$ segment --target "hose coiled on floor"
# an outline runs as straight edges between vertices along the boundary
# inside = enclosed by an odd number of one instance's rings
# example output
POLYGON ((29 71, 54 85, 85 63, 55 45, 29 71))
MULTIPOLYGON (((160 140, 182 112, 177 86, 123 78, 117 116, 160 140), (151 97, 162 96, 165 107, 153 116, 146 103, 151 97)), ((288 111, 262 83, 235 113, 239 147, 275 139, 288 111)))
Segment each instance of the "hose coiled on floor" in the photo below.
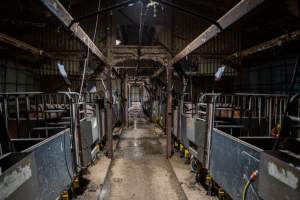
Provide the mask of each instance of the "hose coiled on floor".
POLYGON ((199 164, 198 166, 197 160, 193 157, 192 156, 191 163, 191 167, 193 172, 198 172, 200 169, 199 164))

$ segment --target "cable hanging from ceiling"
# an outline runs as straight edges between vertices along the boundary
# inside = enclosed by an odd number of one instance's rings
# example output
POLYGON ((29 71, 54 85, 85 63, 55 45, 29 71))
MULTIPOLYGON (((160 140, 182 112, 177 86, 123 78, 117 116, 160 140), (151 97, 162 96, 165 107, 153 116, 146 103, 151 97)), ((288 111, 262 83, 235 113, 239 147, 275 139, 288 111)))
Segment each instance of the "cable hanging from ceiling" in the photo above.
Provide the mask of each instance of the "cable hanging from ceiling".
MULTIPOLYGON (((88 65, 90 53, 90 50, 89 45, 90 45, 88 42, 87 55, 84 61, 84 66, 82 75, 82 79, 80 88, 79 97, 78 101, 80 101, 83 88, 84 83, 85 81, 86 69, 88 65)), ((99 19, 99 14, 98 16, 97 14, 96 19, 95 27, 92 40, 93 44, 95 41, 96 36, 97 32, 98 25, 99 19)), ((101 0, 98 0, 98 6, 97 10, 98 12, 101 8, 101 0)))

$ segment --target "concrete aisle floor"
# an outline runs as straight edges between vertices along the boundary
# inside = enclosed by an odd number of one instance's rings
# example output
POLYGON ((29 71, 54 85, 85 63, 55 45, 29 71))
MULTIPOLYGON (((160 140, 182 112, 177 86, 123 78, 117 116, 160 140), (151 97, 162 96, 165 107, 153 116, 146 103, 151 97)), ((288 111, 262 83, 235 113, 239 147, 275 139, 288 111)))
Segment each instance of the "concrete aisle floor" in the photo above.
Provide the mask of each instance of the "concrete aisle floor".
POLYGON ((162 137, 154 133, 158 129, 147 120, 139 106, 136 106, 130 109, 130 116, 133 126, 125 131, 121 137, 120 143, 116 150, 114 159, 112 163, 111 169, 105 182, 99 197, 100 200, 104 200, 108 199, 115 200, 126 200, 133 199, 156 200, 165 199, 176 200, 187 199, 168 160, 165 158, 164 149, 158 138, 162 137))

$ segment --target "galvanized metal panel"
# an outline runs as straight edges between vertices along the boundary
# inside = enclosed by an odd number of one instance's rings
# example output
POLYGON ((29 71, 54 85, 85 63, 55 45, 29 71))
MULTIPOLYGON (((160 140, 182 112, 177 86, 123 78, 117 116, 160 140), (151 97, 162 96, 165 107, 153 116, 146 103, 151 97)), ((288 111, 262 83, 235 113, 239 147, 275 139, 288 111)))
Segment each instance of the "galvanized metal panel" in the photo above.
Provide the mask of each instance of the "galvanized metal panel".
POLYGON ((259 195, 265 200, 300 200, 300 164, 299 159, 287 154, 282 152, 277 152, 272 151, 262 153, 259 171, 259 183, 258 187, 259 195))
POLYGON ((186 116, 181 114, 181 137, 180 139, 181 143, 186 147, 184 148, 188 148, 189 146, 188 138, 187 137, 187 119, 190 118, 186 116))
POLYGON ((39 187, 36 174, 37 170, 35 160, 33 153, 11 153, 0 158, 1 163, 0 167, 2 171, 0 177, 0 199, 2 200, 6 199, 7 200, 18 200, 26 198, 27 199, 37 200, 40 199, 38 196, 39 187))
POLYGON ((173 112, 173 127, 172 131, 173 130, 172 132, 173 136, 177 137, 178 135, 177 136, 178 132, 178 107, 176 107, 176 108, 173 112))
POLYGON ((187 120, 186 122, 186 126, 187 130, 186 128, 187 136, 188 140, 195 144, 196 142, 195 126, 195 119, 190 117, 190 118, 185 119, 187 120))
MULTIPOLYGON (((260 154, 263 150, 231 136, 217 129, 213 129, 212 135, 211 146, 211 154, 210 165, 209 170, 213 178, 234 200, 238 200, 242 199, 242 192, 244 187, 252 172, 259 169, 260 154)), ((257 184, 255 181, 249 189, 248 194, 248 200, 259 200, 257 189, 257 184)))
POLYGON ((62 191, 70 186, 74 172, 73 157, 71 150, 71 138, 70 131, 71 130, 67 129, 48 139, 24 151, 25 152, 32 152, 34 156, 36 161, 37 171, 38 184, 40 189, 39 190, 38 198, 36 199, 51 200, 56 199, 61 193, 62 191))
POLYGON ((91 119, 84 119, 80 121, 80 133, 82 149, 82 163, 81 163, 84 167, 88 166, 92 159, 91 150, 92 150, 91 147, 93 143, 92 124, 92 123, 91 119))
POLYGON ((208 132, 207 128, 208 128, 207 122, 199 119, 195 119, 195 140, 195 144, 197 148, 196 150, 197 152, 196 158, 203 164, 207 163, 206 162, 207 156, 207 150, 208 152, 207 145, 207 138, 208 132))

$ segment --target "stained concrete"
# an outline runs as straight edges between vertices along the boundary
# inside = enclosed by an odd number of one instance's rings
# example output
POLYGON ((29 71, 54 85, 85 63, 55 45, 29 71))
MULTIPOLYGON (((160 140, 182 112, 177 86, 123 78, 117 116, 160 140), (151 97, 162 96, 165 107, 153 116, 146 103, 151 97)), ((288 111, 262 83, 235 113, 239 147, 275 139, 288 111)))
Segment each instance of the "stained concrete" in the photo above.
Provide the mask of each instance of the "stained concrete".
POLYGON ((178 153, 175 153, 171 159, 169 160, 180 183, 182 188, 186 195, 189 200, 216 200, 219 198, 210 196, 207 195, 207 191, 203 188, 203 186, 197 183, 196 182, 195 178, 195 174, 191 172, 191 166, 186 164, 185 163, 178 153))
POLYGON ((99 196, 100 200, 126 200, 131 199, 158 200, 162 199, 179 200, 183 200, 187 199, 169 162, 166 158, 164 152, 164 147, 160 141, 161 141, 163 137, 155 125, 150 123, 144 115, 139 105, 137 105, 130 109, 130 117, 132 126, 123 133, 118 146, 116 150, 114 159, 112 162, 111 168, 99 196))
POLYGON ((111 161, 112 160, 106 157, 107 156, 102 155, 88 170, 87 174, 83 176, 84 182, 86 182, 86 186, 84 186, 84 192, 73 199, 80 200, 97 200, 98 197, 105 180, 106 175, 108 172, 111 161))
MULTIPOLYGON (((98 159, 94 161, 92 165, 87 169, 87 173, 82 176, 81 185, 81 192, 75 197, 72 199, 79 200, 96 200, 98 199, 103 186, 107 175, 109 171, 111 163, 112 160, 106 156, 105 157, 106 152, 100 152, 98 156, 98 159)), ((113 143, 113 147, 114 151, 115 151, 119 141, 117 137, 114 137, 113 143)))

